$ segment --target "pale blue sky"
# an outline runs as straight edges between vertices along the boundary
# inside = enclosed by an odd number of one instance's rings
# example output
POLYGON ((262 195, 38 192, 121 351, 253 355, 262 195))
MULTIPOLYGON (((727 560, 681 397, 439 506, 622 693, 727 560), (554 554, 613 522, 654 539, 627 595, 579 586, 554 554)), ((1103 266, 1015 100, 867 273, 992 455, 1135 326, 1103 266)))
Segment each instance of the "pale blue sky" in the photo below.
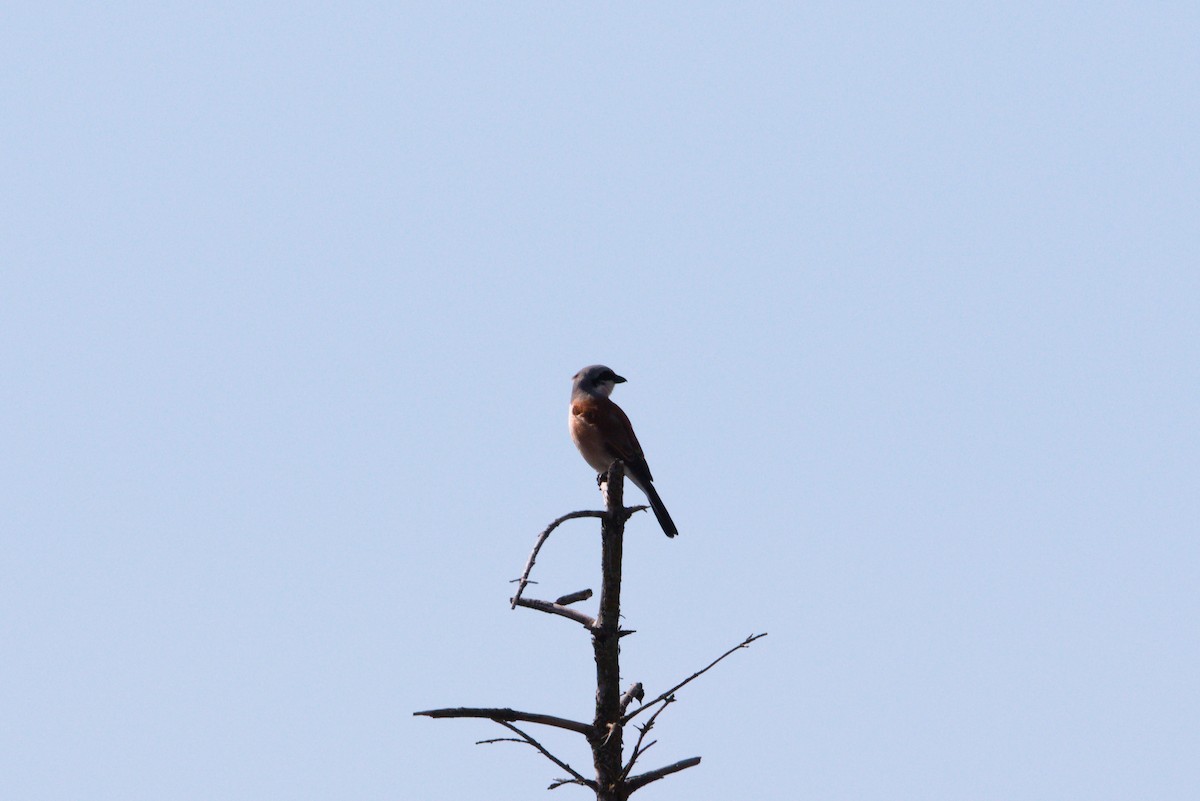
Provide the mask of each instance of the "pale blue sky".
MULTIPOLYGON (((1200 12, 1194 4, 119 3, 15 5, 0 26, 0 170, 4 265, 0 273, 0 515, 0 797, 22 801, 585 798, 579 789, 542 790, 562 772, 528 748, 472 743, 506 733, 490 722, 413 719, 413 710, 449 705, 505 705, 588 718, 594 670, 586 634, 574 624, 505 604, 537 532, 558 514, 599 504, 593 478, 565 432, 570 375, 603 361, 629 379, 613 396, 632 416, 681 537, 669 542, 646 515, 630 524, 626 554, 624 673, 656 694, 752 632, 771 634, 689 687, 661 719, 645 768, 700 754, 702 765, 642 791, 639 799, 1186 799, 1200 794, 1200 426, 1200 12)), ((579 521, 553 539, 538 564, 536 596, 596 586, 597 535, 579 521)), ((586 768, 583 743, 549 734, 545 742, 586 768)))

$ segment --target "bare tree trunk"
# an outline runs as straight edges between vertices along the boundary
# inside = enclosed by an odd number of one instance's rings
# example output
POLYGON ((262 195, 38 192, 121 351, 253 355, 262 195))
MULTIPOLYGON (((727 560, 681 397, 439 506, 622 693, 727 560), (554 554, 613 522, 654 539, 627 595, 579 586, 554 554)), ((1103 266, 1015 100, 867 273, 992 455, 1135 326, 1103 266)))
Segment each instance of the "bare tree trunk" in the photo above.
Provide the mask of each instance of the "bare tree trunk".
POLYGON ((610 470, 606 482, 606 514, 602 522, 602 584, 599 602, 599 613, 592 634, 597 680, 596 705, 591 746, 596 773, 598 801, 624 801, 628 797, 622 779, 622 739, 619 653, 620 649, 620 599, 623 539, 625 516, 623 501, 623 465, 617 461, 610 470))

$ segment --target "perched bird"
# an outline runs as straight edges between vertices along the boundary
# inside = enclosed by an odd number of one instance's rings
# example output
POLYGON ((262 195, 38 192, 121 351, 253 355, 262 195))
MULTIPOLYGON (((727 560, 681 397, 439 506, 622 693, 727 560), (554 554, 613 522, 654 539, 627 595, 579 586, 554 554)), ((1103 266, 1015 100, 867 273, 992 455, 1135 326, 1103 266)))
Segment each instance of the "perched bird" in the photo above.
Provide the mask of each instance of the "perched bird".
POLYGON ((572 439, 587 463, 599 473, 607 472, 612 463, 619 459, 624 463, 628 477, 647 497, 658 521, 667 537, 674 537, 678 532, 654 486, 651 473, 628 417, 609 397, 616 384, 627 381, 605 365, 592 365, 582 369, 574 376, 569 418, 569 428, 572 439))

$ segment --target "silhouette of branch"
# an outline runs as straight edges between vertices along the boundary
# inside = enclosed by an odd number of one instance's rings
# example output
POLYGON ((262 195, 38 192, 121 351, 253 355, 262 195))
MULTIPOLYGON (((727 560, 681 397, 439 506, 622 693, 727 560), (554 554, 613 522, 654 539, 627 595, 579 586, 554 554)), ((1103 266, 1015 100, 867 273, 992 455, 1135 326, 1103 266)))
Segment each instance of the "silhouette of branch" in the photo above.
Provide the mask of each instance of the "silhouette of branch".
POLYGON ((742 642, 727 651, 704 668, 690 676, 651 701, 641 705, 636 709, 623 716, 620 721, 622 725, 627 723, 639 714, 656 704, 665 701, 677 691, 709 670, 721 661, 739 649, 746 648, 755 641, 768 635, 765 632, 761 634, 753 634, 749 636, 742 642))
POLYGON ((429 710, 414 712, 414 716, 426 716, 432 718, 480 718, 492 720, 498 723, 521 721, 551 726, 579 733, 591 738, 594 728, 588 724, 555 716, 518 711, 510 708, 464 708, 460 707, 429 710))
POLYGON ((606 513, 602 511, 589 510, 570 512, 554 520, 539 536, 529 557, 523 573, 519 581, 519 585, 513 598, 511 608, 515 609, 522 594, 529 582, 529 578, 537 556, 543 545, 555 528, 568 520, 586 517, 592 517, 603 518, 606 513))
POLYGON ((653 728, 656 719, 675 699, 671 696, 664 700, 663 705, 652 714, 645 724, 639 727, 639 735, 636 741, 630 757, 622 772, 621 780, 626 778, 639 757, 657 741, 653 741, 643 748, 642 744, 648 732, 653 728))
POLYGON ((560 604, 536 599, 518 598, 515 603, 520 606, 562 616, 575 621, 590 629, 595 626, 595 619, 583 612, 569 608, 560 604))
POLYGON ((700 764, 702 757, 692 757, 630 778, 625 783, 626 794, 630 795, 637 790, 652 782, 660 779, 666 776, 700 764))
POLYGON ((559 597, 553 602, 559 605, 566 606, 581 601, 590 599, 593 594, 592 590, 589 588, 559 597))
POLYGON ((538 750, 541 754, 571 775, 574 779, 568 780, 561 780, 551 785, 548 789, 553 789, 564 784, 580 784, 595 789, 595 782, 589 781, 563 761, 550 752, 530 735, 508 722, 501 720, 494 721, 517 734, 522 739, 502 738, 480 741, 476 744, 485 744, 499 742, 515 742, 528 744, 538 750))
MULTIPOLYGON (((547 789, 552 790, 565 785, 577 785, 583 783, 576 779, 558 779, 550 784, 547 789)), ((586 785, 595 791, 595 782, 588 780, 586 785)))

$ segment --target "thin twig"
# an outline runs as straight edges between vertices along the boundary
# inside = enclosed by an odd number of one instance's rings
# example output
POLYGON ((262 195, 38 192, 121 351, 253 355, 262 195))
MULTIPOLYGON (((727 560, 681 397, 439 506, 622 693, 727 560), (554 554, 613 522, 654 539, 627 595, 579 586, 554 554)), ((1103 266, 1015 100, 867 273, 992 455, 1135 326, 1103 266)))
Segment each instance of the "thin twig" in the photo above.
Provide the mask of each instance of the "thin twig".
POLYGON ((630 757, 621 774, 621 780, 625 779, 641 754, 657 741, 653 741, 643 749, 642 743, 649 731, 653 728, 656 719, 674 700, 674 696, 664 699, 663 705, 655 711, 643 726, 639 727, 639 734, 630 757))
POLYGON ((658 740, 652 740, 641 748, 639 756, 644 755, 652 747, 657 744, 658 740))
POLYGON ((645 785, 671 774, 700 764, 702 757, 693 757, 639 775, 631 778, 625 783, 627 794, 631 794, 645 785))
POLYGON ((595 619, 583 612, 555 603, 536 599, 520 598, 516 600, 516 605, 562 616, 575 621, 589 629, 595 628, 595 619))
POLYGON ((511 608, 515 609, 518 601, 529 582, 529 578, 539 551, 554 529, 568 520, 586 517, 593 517, 604 518, 605 511, 584 510, 566 514, 553 521, 540 535, 530 555, 522 575, 519 581, 519 585, 513 598, 511 608))
POLYGON ((590 738, 594 728, 589 724, 549 715, 519 711, 508 708, 463 708, 459 707, 430 710, 415 712, 413 716, 425 716, 433 718, 480 718, 489 719, 499 723, 514 721, 522 721, 557 727, 582 734, 590 738))
POLYGON ((765 632, 761 634, 753 634, 749 636, 742 642, 727 651, 701 670, 693 674, 648 703, 643 704, 636 709, 622 717, 620 722, 623 724, 628 723, 633 718, 653 705, 663 701, 674 694, 678 690, 703 674, 734 652, 740 649, 745 648, 758 639, 767 636, 765 632))
POLYGON ((500 720, 496 720, 497 723, 509 729, 520 736, 524 742, 535 748, 547 758, 573 777, 575 782, 594 788, 596 784, 586 779, 566 763, 551 753, 535 739, 520 729, 510 723, 500 720))

